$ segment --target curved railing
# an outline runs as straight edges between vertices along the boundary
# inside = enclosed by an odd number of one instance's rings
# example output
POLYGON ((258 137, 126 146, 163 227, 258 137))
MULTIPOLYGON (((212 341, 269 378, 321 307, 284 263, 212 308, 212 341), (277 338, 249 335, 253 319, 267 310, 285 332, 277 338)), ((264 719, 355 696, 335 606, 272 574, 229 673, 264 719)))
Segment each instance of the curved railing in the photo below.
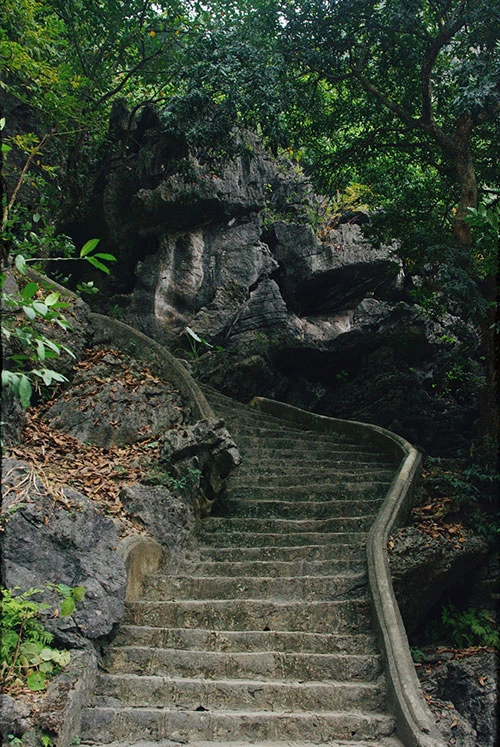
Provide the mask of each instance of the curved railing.
MULTIPOLYGON (((389 706, 396 718, 399 737, 407 747, 445 747, 445 743, 424 700, 411 657, 405 629, 395 597, 390 574, 387 550, 388 535, 403 522, 412 505, 413 489, 419 472, 420 454, 409 442, 381 427, 318 415, 281 403, 263 398, 256 398, 251 402, 255 408, 318 432, 355 436, 360 442, 375 444, 399 462, 396 475, 369 534, 367 545, 368 580, 378 637, 383 656, 388 686, 389 706)), ((191 401, 199 418, 215 418, 214 413, 200 389, 183 365, 162 346, 128 325, 100 314, 89 313, 94 328, 93 343, 108 343, 151 364, 158 374, 167 378, 191 401)))
POLYGON ((356 438, 361 442, 375 444, 393 458, 399 465, 394 479, 369 534, 367 544, 368 581, 376 629, 383 658, 388 690, 388 706, 396 719, 398 736, 407 747, 445 747, 445 742, 435 724, 434 719, 424 699, 410 652, 407 636, 395 596, 390 573, 387 546, 390 533, 399 525, 403 523, 412 506, 414 488, 418 477, 421 457, 418 451, 406 440, 381 427, 318 415, 272 400, 256 397, 251 404, 259 410, 320 433, 342 434, 356 438))

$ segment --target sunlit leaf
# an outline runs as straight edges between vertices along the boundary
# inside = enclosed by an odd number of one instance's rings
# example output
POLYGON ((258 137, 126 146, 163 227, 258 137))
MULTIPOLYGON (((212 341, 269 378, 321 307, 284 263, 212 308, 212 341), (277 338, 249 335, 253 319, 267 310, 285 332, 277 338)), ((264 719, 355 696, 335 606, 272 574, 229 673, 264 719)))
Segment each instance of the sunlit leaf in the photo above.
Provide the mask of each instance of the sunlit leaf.
POLYGON ((45 300, 45 304, 49 307, 53 307, 58 301, 60 296, 58 292, 52 292, 47 296, 45 300))
POLYGON ((60 609, 60 615, 66 617, 64 616, 69 616, 74 612, 75 608, 75 601, 73 597, 67 597, 62 603, 60 609))
POLYGON ((27 684, 30 690, 35 691, 39 691, 45 689, 46 683, 46 674, 40 671, 36 671, 31 674, 27 679, 27 684))
POLYGON ((18 393, 21 404, 25 410, 30 405, 32 393, 32 388, 31 384, 29 380, 25 375, 21 375, 19 382, 18 393))
POLYGON ((23 274, 25 274, 27 266, 25 258, 21 255, 20 254, 15 256, 15 265, 19 272, 23 274))
POLYGON ((81 258, 85 257, 93 251, 97 246, 101 239, 97 238, 95 239, 91 239, 86 242, 80 251, 80 256, 81 258))
POLYGON ((34 301, 33 304, 33 308, 42 316, 46 316, 47 312, 48 312, 48 308, 44 302, 38 301, 34 301))

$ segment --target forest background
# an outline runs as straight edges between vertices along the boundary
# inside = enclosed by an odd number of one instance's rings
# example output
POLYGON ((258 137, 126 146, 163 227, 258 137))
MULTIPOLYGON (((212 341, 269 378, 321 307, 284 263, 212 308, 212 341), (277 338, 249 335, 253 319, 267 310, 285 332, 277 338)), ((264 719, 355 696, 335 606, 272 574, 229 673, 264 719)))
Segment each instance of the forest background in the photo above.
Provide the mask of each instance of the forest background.
MULTIPOLYGON (((121 110, 129 113, 129 130, 136 115, 150 104, 161 110, 162 127, 192 147, 208 149, 215 159, 232 157, 239 141, 232 137, 236 127, 251 129, 276 154, 286 155, 308 176, 318 193, 324 195, 333 218, 346 210, 369 217, 363 227, 374 242, 396 240, 408 299, 438 317, 450 314, 479 330, 485 376, 466 383, 482 390, 476 438, 453 478, 457 492, 488 496, 488 529, 499 527, 491 506, 498 454, 498 332, 497 287, 500 190, 498 167, 500 152, 500 4, 486 0, 250 0, 211 2, 124 0, 4 0, 1 13, 0 50, 2 105, 2 263, 14 262, 21 273, 29 262, 44 270, 48 259, 86 256, 89 264, 111 274, 114 257, 96 252, 97 242, 77 249, 63 228, 82 213, 99 176, 96 166, 115 137, 114 123, 121 110)), ((31 397, 30 365, 57 353, 48 342, 32 339, 31 352, 9 364, 4 382, 20 391, 24 381, 31 397)), ((32 315, 40 312, 32 285, 23 298, 32 315)), ((38 364, 40 384, 58 383, 38 364)), ((44 306, 57 316, 57 298, 44 306)), ((95 292, 92 282, 80 284, 81 291, 95 292)), ((115 158, 126 157, 126 137, 115 158)))

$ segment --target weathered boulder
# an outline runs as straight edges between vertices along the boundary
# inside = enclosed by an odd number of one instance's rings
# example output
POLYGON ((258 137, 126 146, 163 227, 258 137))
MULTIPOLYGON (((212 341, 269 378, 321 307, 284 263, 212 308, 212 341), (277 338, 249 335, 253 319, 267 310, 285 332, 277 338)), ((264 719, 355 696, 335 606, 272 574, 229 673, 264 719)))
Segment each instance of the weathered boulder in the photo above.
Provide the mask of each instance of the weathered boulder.
POLYGON ((105 447, 120 444, 129 444, 150 438, 190 419, 190 406, 173 386, 153 375, 145 365, 116 350, 95 350, 90 361, 79 368, 73 378, 71 388, 52 405, 44 418, 53 427, 59 429, 83 442, 88 442, 105 447))
POLYGON ((143 524, 149 535, 153 536, 167 552, 169 562, 175 562, 192 543, 192 534, 195 524, 195 510, 190 494, 190 485, 182 486, 176 485, 169 473, 157 471, 156 480, 152 477, 150 482, 157 481, 158 484, 137 483, 124 487, 120 493, 120 500, 128 513, 143 524))
POLYGON ((277 221, 272 225, 273 233, 270 237, 273 255, 280 264, 275 276, 289 309, 301 316, 308 316, 312 314, 333 314, 353 308, 369 294, 380 291, 384 288, 395 290, 394 281, 400 273, 400 265, 389 247, 375 249, 363 236, 357 225, 343 224, 329 232, 321 242, 310 225, 291 224, 284 221, 277 221))
POLYGON ((235 443, 221 420, 213 420, 204 419, 191 426, 170 430, 163 438, 160 459, 160 465, 173 472, 178 482, 181 481, 182 486, 194 502, 195 516, 200 517, 209 513, 210 506, 219 495, 229 474, 240 464, 241 458, 235 443))
POLYGON ((30 727, 31 723, 30 718, 31 710, 28 704, 21 700, 17 700, 5 694, 0 694, 0 736, 2 745, 9 744, 8 738, 8 734, 18 737, 22 736, 30 727))
POLYGON ((459 588, 463 599, 473 592, 475 581, 475 573, 488 558, 489 550, 487 543, 477 535, 469 530, 463 530, 462 534, 447 537, 440 533, 436 536, 432 536, 415 527, 409 526, 398 531, 392 538, 390 556, 390 566, 395 592, 404 622, 410 637, 421 633, 423 624, 437 604, 459 588))
POLYGON ((3 511, 6 517, 5 528, 2 538, 2 556, 4 585, 8 588, 19 587, 24 590, 35 587, 44 590, 42 597, 54 602, 53 594, 45 589, 47 583, 63 583, 69 586, 85 586, 85 597, 71 617, 59 617, 46 620, 44 624, 56 637, 57 641, 70 646, 83 647, 110 633, 113 627, 123 616, 126 585, 126 576, 124 563, 117 551, 118 538, 114 523, 101 513, 92 502, 73 488, 65 487, 57 492, 52 492, 42 475, 38 475, 28 463, 9 458, 4 460, 3 497, 3 511))
POLYGON ((1 407, 0 414, 2 425, 2 441, 4 446, 14 445, 20 441, 22 431, 25 425, 25 411, 19 400, 10 389, 3 389, 1 399, 1 407))
MULTIPOLYGON (((109 162, 87 212, 94 232, 102 237, 102 246, 121 258, 116 270, 96 302, 118 312, 122 319, 177 352, 194 358, 194 374, 244 401, 257 393, 324 414, 373 422, 390 428, 436 454, 464 445, 471 435, 478 412, 481 371, 478 340, 453 319, 439 326, 408 296, 402 267, 392 247, 375 248, 365 239, 358 224, 321 222, 318 197, 294 163, 273 159, 250 134, 239 135, 239 148, 226 148, 226 156, 215 158, 212 146, 191 148, 181 134, 151 121, 153 125, 122 158, 109 162), (187 325, 209 343, 225 349, 218 357, 200 354, 207 348, 191 351, 184 336, 187 325)), ((66 230, 78 234, 82 226, 66 226, 66 230)))
POLYGON ((423 688, 429 698, 439 726, 447 738, 453 738, 456 747, 496 747, 498 731, 498 685, 499 657, 497 653, 490 651, 482 651, 474 654, 456 658, 448 658, 444 656, 436 664, 419 666, 417 670, 423 688), (444 727, 448 725, 447 734, 444 727))

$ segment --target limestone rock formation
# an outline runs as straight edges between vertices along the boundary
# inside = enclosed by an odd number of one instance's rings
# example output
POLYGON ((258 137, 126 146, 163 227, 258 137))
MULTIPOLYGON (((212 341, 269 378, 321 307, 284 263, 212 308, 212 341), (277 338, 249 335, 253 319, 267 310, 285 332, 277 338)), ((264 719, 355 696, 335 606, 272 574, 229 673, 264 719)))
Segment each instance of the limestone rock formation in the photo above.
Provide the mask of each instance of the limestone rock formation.
MULTIPOLYGON (((45 591, 47 582, 86 587, 85 597, 71 617, 57 617, 46 621, 46 627, 54 633, 58 641, 70 646, 83 647, 109 633, 123 615, 126 584, 125 566, 117 550, 118 538, 115 526, 91 501, 74 489, 67 486, 59 492, 52 492, 42 476, 36 473, 28 463, 13 459, 4 459, 3 508, 7 518, 2 544, 2 553, 4 585, 8 588, 39 588, 45 591)), ((53 601, 52 593, 44 591, 44 597, 53 601)))
POLYGON ((443 533, 433 537, 415 527, 409 526, 399 531, 394 537, 391 544, 390 560, 391 572, 395 591, 408 634, 412 636, 422 631, 422 627, 431 612, 441 601, 460 590, 463 599, 473 595, 479 572, 489 556, 490 550, 486 541, 469 530, 463 530, 460 537, 451 535, 447 538, 443 533))
POLYGON ((436 663, 424 664, 417 669, 421 683, 428 696, 433 711, 445 737, 458 747, 490 747, 497 744, 498 728, 498 683, 499 661, 498 653, 485 651, 480 651, 464 658, 447 658, 444 654, 436 663))
MULTIPOLYGON (((392 247, 374 248, 363 236, 359 226, 337 220, 322 223, 321 204, 295 163, 273 159, 251 134, 238 135, 231 156, 217 157, 209 149, 194 148, 150 117, 135 124, 140 134, 122 158, 108 163, 87 211, 86 231, 101 236, 102 246, 120 258, 98 304, 190 360, 197 376, 244 401, 259 393, 328 415, 370 421, 388 427, 436 453, 444 445, 443 433, 456 433, 452 449, 465 440, 477 416, 477 400, 466 384, 481 378, 476 339, 468 330, 459 331, 456 318, 435 323, 407 297, 404 273, 392 247), (185 327, 191 328, 205 342, 193 351, 186 342, 185 327)), ((77 235, 83 226, 74 223, 65 229, 77 235)))

